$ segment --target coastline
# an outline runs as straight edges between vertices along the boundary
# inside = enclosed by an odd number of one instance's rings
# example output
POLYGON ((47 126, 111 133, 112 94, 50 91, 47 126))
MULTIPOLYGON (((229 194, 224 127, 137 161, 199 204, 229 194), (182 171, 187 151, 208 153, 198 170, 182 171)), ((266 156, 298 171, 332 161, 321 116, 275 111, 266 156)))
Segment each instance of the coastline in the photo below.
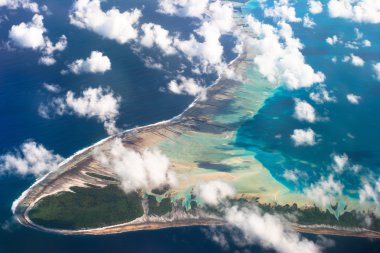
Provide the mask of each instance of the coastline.
MULTIPOLYGON (((29 206, 21 216, 17 213, 16 209, 31 191, 47 178, 58 171, 53 171, 35 181, 19 198, 15 200, 12 206, 12 210, 18 221, 24 225, 48 232, 65 234, 70 235, 79 235, 83 234, 98 235, 102 235, 127 232, 143 230, 152 230, 176 227, 195 226, 201 226, 222 225, 226 223, 219 221, 214 222, 206 219, 191 220, 181 220, 173 222, 159 223, 161 222, 153 222, 137 224, 126 223, 117 225, 98 228, 81 230, 71 230, 73 231, 64 230, 48 229, 33 223, 28 216, 28 212, 38 201, 40 199, 47 195, 42 195, 35 199, 33 203, 29 206)), ((111 139, 147 129, 162 126, 169 125, 179 120, 188 112, 198 104, 199 100, 198 96, 182 113, 170 119, 144 126, 137 127, 123 131, 113 136, 110 136, 90 146, 78 151, 63 161, 59 166, 60 168, 65 166, 79 157, 89 152, 94 148, 102 145, 106 143, 111 139)), ((299 232, 317 234, 325 234, 347 236, 358 236, 376 238, 380 238, 379 233, 367 230, 359 231, 354 229, 348 230, 341 227, 334 228, 327 226, 305 226, 292 224, 293 229, 299 232)), ((207 91, 216 86, 224 79, 220 76, 214 83, 207 87, 207 91)), ((244 55, 240 55, 229 63, 232 65, 240 60, 244 61, 244 55)))

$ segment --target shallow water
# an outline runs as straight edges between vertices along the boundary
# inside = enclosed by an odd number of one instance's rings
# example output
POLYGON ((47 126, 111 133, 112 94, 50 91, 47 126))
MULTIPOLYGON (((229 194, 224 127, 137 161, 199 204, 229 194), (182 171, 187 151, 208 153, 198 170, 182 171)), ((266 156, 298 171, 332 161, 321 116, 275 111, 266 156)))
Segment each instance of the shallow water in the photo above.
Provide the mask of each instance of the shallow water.
MULTIPOLYGON (((53 14, 45 17, 45 24, 49 31, 49 36, 54 42, 62 33, 68 37, 69 47, 57 57, 58 61, 56 65, 48 68, 37 64, 38 54, 29 50, 0 51, 0 154, 16 148, 27 139, 33 139, 65 157, 107 136, 101 124, 92 119, 88 120, 71 116, 57 117, 51 120, 46 120, 38 116, 37 111, 39 104, 49 100, 52 96, 41 87, 44 82, 60 84, 64 91, 71 90, 78 92, 88 87, 108 86, 123 98, 117 126, 124 129, 152 123, 170 118, 182 112, 194 98, 174 95, 159 90, 172 76, 164 76, 161 72, 145 68, 144 64, 128 47, 102 38, 96 34, 70 26, 67 19, 71 1, 52 0, 47 3, 53 14), (92 50, 99 50, 110 56, 114 69, 104 75, 67 75, 63 76, 59 74, 66 64, 78 58, 87 57, 92 50)), ((22 178, 4 175, 0 179, 0 222, 2 226, 0 233, 0 252, 89 252, 218 252, 222 249, 206 236, 204 230, 198 227, 168 229, 157 231, 145 231, 106 236, 66 236, 44 233, 21 226, 12 220, 10 207, 14 199, 33 182, 33 178, 22 178)), ((297 35, 312 36, 301 39, 307 46, 304 52, 309 62, 316 68, 325 72, 329 77, 327 85, 339 91, 347 89, 364 97, 363 103, 352 111, 348 104, 340 108, 330 108, 328 114, 331 119, 327 124, 317 123, 315 130, 323 134, 326 143, 320 143, 327 147, 334 139, 334 133, 340 132, 344 135, 348 130, 357 137, 352 145, 352 150, 358 150, 357 158, 350 153, 343 141, 338 141, 336 152, 346 152, 354 159, 364 164, 363 160, 368 161, 365 165, 375 171, 379 149, 375 145, 377 136, 368 142, 371 135, 376 136, 376 101, 376 95, 379 90, 371 80, 355 79, 356 71, 342 65, 344 75, 334 72, 337 77, 330 77, 329 68, 323 60, 325 56, 318 56, 318 50, 330 50, 326 48, 318 48, 319 44, 312 34, 296 28, 297 35), (360 123, 354 120, 358 117, 371 127, 362 131, 360 123), (343 131, 337 131, 349 125, 354 128, 343 131), (365 152, 359 152, 361 147, 366 147, 365 152), (364 109, 372 111, 366 114, 362 113, 364 109), (371 158, 366 160, 364 154, 371 158), (353 118, 350 113, 356 113, 353 118)), ((281 90, 268 101, 257 117, 247 122, 249 132, 257 133, 245 140, 254 143, 258 153, 257 158, 268 167, 275 178, 281 181, 281 168, 273 167, 273 161, 280 159, 286 163, 298 164, 298 160, 307 160, 302 153, 292 148, 288 141, 278 143, 270 137, 279 131, 287 132, 299 123, 291 119, 291 111, 278 110, 282 105, 291 103, 294 95, 281 90), (273 126, 264 133, 259 131, 262 125, 273 126), (266 150, 278 152, 268 157, 266 150)), ((350 252, 378 252, 380 248, 378 241, 357 238, 333 237, 337 244, 336 247, 327 252, 339 251, 350 252)), ((144 1, 145 9, 151 22, 158 22, 171 30, 191 31, 186 21, 171 17, 162 16, 153 11, 155 1, 144 1)), ((12 11, 0 9, 0 14, 8 16, 9 20, 0 24, 0 40, 6 42, 10 25, 30 20, 32 13, 20 10, 12 11)), ((104 7, 115 5, 122 9, 141 5, 141 1, 136 0, 130 1, 126 7, 122 1, 113 0, 104 3, 104 7)), ((318 154, 323 162, 328 164, 328 152, 324 153, 322 147, 318 154)), ((366 56, 370 60, 379 50, 377 43, 366 56)), ((253 246, 248 249, 254 252, 266 252, 258 247, 253 246)), ((334 25, 326 23, 319 29, 333 29, 334 25)), ((207 76, 205 84, 212 83, 216 76, 207 76)), ((344 23, 348 31, 356 25, 344 23)), ((167 64, 177 64, 176 59, 169 59, 167 64)), ((320 16, 316 21, 322 24, 325 16, 320 16)), ((362 27, 362 31, 370 31, 371 27, 362 27)), ((226 44, 232 44, 230 39, 224 38, 226 44)), ((230 251, 241 248, 232 245, 230 251)), ((225 57, 232 60, 233 53, 225 57)), ((368 37, 375 44, 378 40, 368 37)), ((316 236, 308 236, 315 241, 316 236)), ((299 97, 306 96, 300 92, 299 97)))

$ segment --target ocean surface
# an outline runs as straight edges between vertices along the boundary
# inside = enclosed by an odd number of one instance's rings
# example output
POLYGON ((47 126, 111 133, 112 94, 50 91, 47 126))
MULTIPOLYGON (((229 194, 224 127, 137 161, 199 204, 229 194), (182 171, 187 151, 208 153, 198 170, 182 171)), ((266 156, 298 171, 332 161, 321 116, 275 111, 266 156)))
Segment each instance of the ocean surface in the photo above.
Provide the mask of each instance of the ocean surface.
MULTIPOLYGON (((331 19, 326 9, 323 13, 311 16, 317 25, 312 29, 303 27, 302 23, 291 23, 294 33, 300 40, 304 46, 302 52, 305 57, 306 62, 312 66, 314 70, 323 72, 326 76, 325 87, 337 101, 331 103, 317 104, 309 98, 310 92, 316 92, 316 88, 302 89, 295 91, 281 87, 276 90, 274 95, 267 101, 258 114, 244 124, 238 131, 237 143, 253 151, 256 157, 271 173, 278 181, 294 190, 302 191, 304 187, 308 187, 322 177, 327 177, 332 171, 331 166, 333 162, 332 155, 348 155, 351 164, 361 165, 362 169, 357 173, 346 171, 339 178, 345 187, 345 194, 358 199, 358 190, 361 186, 360 176, 372 175, 377 178, 380 172, 380 148, 378 144, 380 140, 379 128, 380 116, 378 112, 380 108, 378 100, 380 92, 380 83, 374 77, 372 65, 380 60, 380 30, 376 24, 362 24, 340 19, 331 19), (301 122, 294 117, 294 99, 300 99, 308 102, 314 107, 318 118, 315 123, 301 122), (317 145, 309 147, 296 147, 290 137, 294 129, 303 129, 311 127, 317 135, 317 145), (359 30, 363 37, 360 41, 367 39, 372 42, 372 47, 361 47, 357 49, 347 48, 344 44, 328 45, 325 38, 337 35, 343 43, 354 41, 356 37, 355 29, 359 30), (283 176, 286 169, 297 169, 305 172, 310 176, 302 178, 295 183, 287 181, 283 176), (362 68, 343 61, 343 58, 352 53, 360 57, 366 62, 362 68), (351 93, 361 97, 359 105, 354 105, 348 102, 346 95, 351 93), (336 63, 331 62, 333 57, 337 59, 336 63)), ((251 1, 253 6, 247 10, 268 23, 274 22, 262 16, 262 12, 255 1, 251 1)), ((298 16, 303 18, 307 4, 303 1, 299 1, 296 6, 298 16)))
MULTIPOLYGON (((37 64, 39 53, 25 49, 7 49, 8 31, 12 25, 30 21, 32 15, 29 11, 0 9, 0 17, 8 17, 0 25, 0 154, 11 151, 30 138, 65 157, 106 137, 103 125, 94 119, 86 119, 68 115, 47 120, 38 116, 38 106, 56 96, 43 89, 43 83, 55 83, 62 87, 62 93, 71 90, 77 93, 88 87, 108 87, 123 98, 117 125, 121 130, 169 119, 179 114, 193 101, 192 97, 174 95, 161 90, 176 73, 168 72, 164 74, 157 70, 146 68, 138 55, 127 45, 121 45, 86 30, 82 30, 69 24, 68 14, 72 1, 52 0, 38 2, 47 4, 52 15, 45 15, 44 22, 50 38, 55 41, 64 33, 68 38, 68 48, 58 55, 55 66, 47 67, 37 64), (112 61, 112 70, 102 75, 61 75, 60 71, 69 63, 79 58, 86 58, 94 49, 104 52, 112 61)), ((313 129, 321 136, 321 141, 308 152, 294 148, 288 137, 292 129, 304 126, 292 117, 293 97, 306 98, 307 92, 290 92, 280 88, 265 104, 260 113, 240 128, 237 143, 255 151, 257 159, 267 167, 275 178, 289 187, 302 190, 303 184, 292 185, 281 176, 286 168, 296 168, 314 171, 315 181, 328 170, 324 170, 331 162, 331 152, 346 152, 352 160, 377 174, 380 156, 378 125, 380 121, 378 98, 380 87, 371 76, 369 65, 361 69, 339 62, 333 66, 330 57, 347 55, 346 49, 329 47, 324 41, 325 37, 344 32, 348 39, 354 35, 353 30, 357 26, 374 45, 370 48, 361 49, 359 55, 368 62, 380 59, 380 35, 374 32, 375 26, 361 25, 339 20, 332 22, 325 13, 314 17, 317 25, 313 32, 297 24, 293 26, 296 35, 305 44, 304 55, 313 68, 324 72, 327 77, 326 86, 333 91, 339 103, 315 106, 320 116, 328 117, 330 121, 314 123, 313 129), (356 106, 351 105, 344 99, 347 92, 362 96, 362 103, 356 106), (280 133, 284 138, 272 138, 280 133), (347 138, 348 134, 356 138, 347 138)), ((37 231, 22 226, 13 220, 10 208, 13 201, 34 182, 34 178, 2 175, 0 179, 0 252, 21 252, 62 253, 105 252, 219 252, 224 250, 207 236, 207 229, 198 227, 167 229, 156 231, 145 231, 106 236, 64 236, 37 231)), ((131 0, 127 1, 108 0, 103 3, 104 8, 115 6, 122 10, 144 5, 144 15, 142 22, 146 20, 158 23, 172 31, 191 32, 196 25, 193 20, 165 16, 156 12, 156 1, 131 0)), ((336 242, 335 246, 325 252, 380 252, 380 241, 359 238, 329 237, 336 242)), ((269 252, 257 246, 241 247, 232 244, 228 251, 243 250, 254 252, 269 252)), ((260 17, 261 13, 254 2, 245 11, 260 17)), ((165 60, 169 69, 184 60, 173 57, 165 60)), ((224 36, 223 42, 227 49, 233 47, 233 39, 224 36)), ((203 76, 204 84, 211 84, 217 77, 213 75, 203 76)), ((300 17, 306 8, 303 0, 299 2, 300 17)), ((231 52, 224 55, 228 61, 236 56, 231 52)), ((140 54, 158 55, 156 51, 147 51, 140 54)), ((304 235, 313 240, 319 240, 315 235, 304 235)), ((351 181, 352 177, 347 176, 344 180, 351 181)), ((353 188, 356 182, 352 181, 353 188)))

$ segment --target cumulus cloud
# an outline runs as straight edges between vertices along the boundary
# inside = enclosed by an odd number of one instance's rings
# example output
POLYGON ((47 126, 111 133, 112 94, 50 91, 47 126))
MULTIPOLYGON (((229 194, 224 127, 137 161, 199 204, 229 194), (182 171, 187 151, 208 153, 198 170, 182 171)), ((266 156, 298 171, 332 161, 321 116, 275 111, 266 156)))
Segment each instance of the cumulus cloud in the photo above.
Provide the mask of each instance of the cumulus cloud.
POLYGON ((55 63, 53 56, 56 51, 62 51, 66 48, 67 44, 67 39, 65 35, 62 35, 56 44, 53 44, 49 38, 43 35, 46 31, 43 21, 43 15, 35 14, 30 22, 26 23, 23 22, 18 25, 13 25, 9 32, 9 37, 14 44, 19 47, 24 48, 28 48, 39 51, 43 54, 39 61, 42 64, 47 65, 51 65, 55 63))
POLYGON ((104 165, 112 169, 119 177, 122 189, 127 193, 133 191, 142 189, 145 190, 152 190, 167 185, 174 186, 177 182, 175 173, 170 168, 170 164, 169 160, 159 149, 155 148, 146 149, 140 153, 124 146, 120 138, 115 138, 109 145, 107 152, 96 148, 93 153, 94 158, 96 159, 104 165))
POLYGON ((326 38, 326 42, 331 45, 335 45, 336 43, 340 42, 337 36, 335 35, 331 36, 333 37, 328 37, 326 38))
POLYGON ((147 24, 143 24, 141 28, 144 34, 141 39, 140 43, 144 46, 150 48, 154 46, 156 46, 162 50, 166 55, 171 55, 176 53, 176 49, 173 46, 173 38, 169 35, 169 31, 163 28, 159 25, 151 23, 145 23, 147 24))
POLYGON ((209 0, 162 0, 160 1, 159 2, 159 11, 166 14, 172 15, 176 15, 188 17, 198 17, 198 18, 202 17, 205 13, 209 4, 209 0))
POLYGON ((380 2, 376 0, 330 0, 328 3, 328 8, 330 17, 335 18, 342 18, 351 20, 356 22, 371 23, 375 24, 380 23, 380 2))
POLYGON ((295 146, 312 146, 316 144, 316 136, 314 131, 310 128, 306 129, 296 129, 294 130, 292 136, 291 134, 291 138, 293 141, 295 146))
POLYGON ((317 118, 316 113, 314 107, 305 101, 299 99, 295 99, 295 107, 293 116, 298 120, 301 121, 305 121, 307 122, 312 123, 316 122, 317 118))
POLYGON ((314 21, 310 18, 308 14, 306 14, 303 19, 303 26, 307 28, 314 28, 315 24, 316 25, 314 21))
POLYGON ((50 171, 57 169, 59 164, 63 159, 61 156, 53 154, 53 151, 47 150, 44 146, 33 141, 29 141, 21 145, 20 150, 18 150, 14 153, 11 153, 0 156, 0 172, 5 173, 10 173, 19 175, 23 176, 32 175, 36 177, 40 177, 50 171))
POLYGON ((193 96, 199 96, 202 100, 206 99, 206 88, 200 85, 192 78, 188 78, 181 76, 180 76, 178 81, 174 80, 170 81, 168 85, 168 90, 175 94, 185 94, 193 96))
POLYGON ((362 41, 364 47, 371 47, 372 45, 371 41, 370 41, 366 39, 364 41, 363 39, 363 43, 362 41))
POLYGON ((245 207, 241 208, 234 206, 226 211, 225 218, 229 224, 239 229, 242 233, 239 239, 240 243, 257 243, 267 249, 273 249, 278 252, 285 253, 301 252, 308 253, 315 253, 321 251, 320 247, 307 239, 301 237, 298 233, 294 232, 289 225, 278 216, 262 212, 261 210, 254 206, 249 209, 245 207))
POLYGON ((233 187, 226 183, 221 181, 208 181, 210 182, 205 182, 197 184, 194 188, 193 193, 202 200, 204 204, 210 205, 212 206, 216 206, 221 203, 226 199, 229 198, 233 198, 235 194, 235 190, 233 187))
POLYGON ((316 73, 310 65, 306 64, 303 56, 301 50, 303 46, 297 38, 294 38, 292 28, 287 24, 280 21, 278 29, 270 25, 261 23, 251 16, 247 16, 247 23, 254 35, 246 42, 251 44, 255 50, 256 56, 254 62, 260 73, 264 75, 270 82, 277 84, 282 84, 291 89, 297 89, 311 86, 316 83, 320 83, 324 81, 325 77, 323 73, 319 72, 316 73))
POLYGON ((171 35, 168 30, 159 25, 151 23, 142 24, 142 36, 140 36, 140 45, 150 48, 154 46, 158 47, 165 55, 171 55, 177 53, 183 54, 192 64, 193 67, 192 72, 197 74, 212 73, 216 72, 229 78, 235 78, 235 73, 229 68, 227 63, 223 59, 224 48, 220 41, 221 36, 227 33, 233 33, 232 28, 234 24, 233 13, 233 7, 231 3, 219 1, 210 1, 177 0, 173 1, 160 1, 160 12, 170 15, 176 15, 184 17, 194 17, 199 19, 199 26, 190 34, 188 38, 182 38, 177 34, 171 35))
POLYGON ((372 201, 376 203, 376 206, 379 202, 380 190, 380 179, 376 179, 378 180, 373 180, 365 182, 362 186, 362 187, 359 191, 359 198, 361 203, 363 203, 367 201, 372 201))
POLYGON ((274 6, 269 8, 265 8, 264 11, 264 15, 267 17, 272 17, 279 20, 282 20, 290 22, 301 22, 301 19, 296 16, 296 11, 294 7, 289 4, 288 0, 276 0, 278 1, 274 1, 274 6))
POLYGON ((69 70, 73 73, 75 74, 90 73, 104 73, 109 70, 111 70, 111 63, 110 59, 101 52, 97 51, 92 51, 89 57, 85 59, 79 59, 68 65, 69 70))
POLYGON ((352 104, 357 104, 355 105, 359 104, 359 103, 361 99, 361 97, 357 95, 353 94, 347 94, 346 97, 348 101, 352 104))
POLYGON ((21 8, 29 10, 35 13, 37 13, 39 12, 39 8, 38 4, 32 1, 28 0, 0 0, 0 7, 5 7, 9 9, 16 9, 21 8))
POLYGON ((331 102, 336 102, 336 98, 330 94, 330 92, 325 89, 327 88, 323 85, 321 85, 317 87, 317 89, 309 94, 310 99, 311 99, 318 104, 321 104, 331 102))
POLYGON ((349 159, 347 155, 345 154, 339 155, 335 154, 331 157, 333 157, 333 163, 332 168, 338 173, 342 173, 346 167, 347 167, 349 163, 349 159))
POLYGON ((43 16, 37 14, 33 16, 33 17, 31 22, 27 23, 22 22, 18 25, 13 25, 9 33, 9 37, 17 46, 27 48, 36 49, 44 47, 45 45, 44 33, 46 30, 43 23, 43 16))
MULTIPOLYGON (((232 33, 232 28, 234 24, 233 13, 233 7, 231 3, 218 1, 209 2, 205 1, 208 3, 205 8, 199 16, 197 16, 200 20, 200 26, 195 31, 195 33, 191 34, 188 39, 182 39, 177 36, 173 37, 165 36, 167 32, 161 31, 162 36, 163 46, 160 46, 161 49, 165 48, 171 51, 173 47, 185 55, 187 59, 193 63, 195 73, 205 73, 218 72, 218 74, 224 74, 230 78, 234 76, 234 74, 228 67, 223 58, 224 48, 220 41, 221 35, 228 33, 232 33), (172 45, 167 43, 172 42, 172 45)), ((198 6, 201 1, 178 1, 182 3, 186 3, 187 8, 194 4, 198 6)))
POLYGON ((334 177, 335 176, 331 175, 326 179, 327 178, 321 178, 321 180, 314 184, 312 183, 310 187, 305 189, 304 192, 308 198, 312 200, 317 204, 319 204, 324 208, 328 207, 328 205, 330 205, 332 200, 336 200, 338 198, 342 195, 343 187, 343 186, 339 181, 335 181, 334 177))
POLYGON ((291 170, 288 169, 284 171, 283 176, 287 181, 291 181, 295 183, 299 180, 300 176, 302 178, 306 178, 307 176, 307 174, 297 169, 291 170))
POLYGON ((345 56, 343 60, 343 62, 351 62, 352 65, 359 67, 363 67, 365 65, 365 61, 360 57, 353 54, 350 54, 350 56, 345 56))
POLYGON ((309 8, 309 12, 313 14, 318 14, 322 12, 323 10, 323 6, 321 2, 319 1, 313 0, 309 0, 308 3, 309 8))
POLYGON ((103 11, 101 7, 101 0, 76 0, 69 16, 70 18, 70 23, 80 28, 92 31, 102 36, 102 37, 114 40, 121 44, 127 43, 131 40, 137 39, 138 35, 138 31, 136 27, 142 15, 140 10, 134 9, 129 11, 121 12, 116 8, 114 7, 107 11, 103 11))
POLYGON ((375 73, 375 77, 379 82, 380 80, 380 62, 378 63, 377 63, 373 65, 373 69, 375 73))
POLYGON ((116 120, 119 114, 119 108, 121 100, 120 96, 115 96, 113 92, 107 89, 103 89, 101 86, 97 88, 89 88, 83 91, 82 96, 76 96, 72 91, 68 91, 64 97, 55 98, 47 105, 41 105, 39 111, 40 117, 49 118, 51 114, 63 115, 66 114, 73 114, 81 117, 90 118, 94 118, 103 123, 105 128, 110 135, 119 132, 115 125, 116 124, 116 120))

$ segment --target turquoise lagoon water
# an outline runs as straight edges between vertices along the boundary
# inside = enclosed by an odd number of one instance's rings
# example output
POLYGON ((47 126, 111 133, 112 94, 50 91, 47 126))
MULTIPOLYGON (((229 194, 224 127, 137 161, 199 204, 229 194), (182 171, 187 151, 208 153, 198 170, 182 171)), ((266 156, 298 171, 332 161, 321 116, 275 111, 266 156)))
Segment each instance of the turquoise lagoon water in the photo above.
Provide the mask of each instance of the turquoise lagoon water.
MULTIPOLYGON (((324 176, 328 176, 332 171, 332 154, 346 154, 350 159, 350 163, 360 165, 364 168, 358 172, 359 176, 349 171, 344 172, 339 178, 345 186, 346 194, 358 198, 357 191, 361 185, 360 176, 366 176, 370 175, 379 176, 380 154, 380 148, 378 144, 380 140, 380 117, 379 113, 380 105, 378 99, 380 92, 380 83, 373 76, 372 64, 380 60, 380 30, 377 25, 355 23, 345 20, 329 18, 326 10, 321 14, 311 16, 317 24, 314 29, 303 28, 302 23, 292 24, 295 36, 299 38, 304 45, 303 53, 307 62, 317 71, 321 71, 326 75, 325 88, 331 91, 337 103, 316 104, 309 98, 309 94, 314 88, 290 91, 280 87, 271 98, 267 100, 260 112, 242 126, 238 131, 237 144, 241 145, 254 152, 256 157, 271 173, 277 180, 294 190, 301 191, 324 176), (320 120, 315 123, 300 122, 293 117, 295 97, 304 100, 313 105, 320 120), (356 38, 354 28, 358 28, 365 38, 372 42, 372 46, 358 49, 349 49, 340 44, 333 46, 326 44, 325 38, 337 35, 350 42, 356 38), (294 129, 303 129, 311 127, 319 137, 317 145, 310 147, 295 147, 290 137, 294 129), (296 183, 287 181, 283 176, 284 170, 300 169, 308 175, 301 177, 296 183), (367 63, 361 68, 342 62, 342 58, 352 53, 359 56, 367 63), (350 93, 358 95, 362 98, 359 105, 353 105, 348 102, 345 96, 350 93), (337 57, 337 63, 332 62, 332 57, 337 57)), ((253 1, 245 11, 253 14, 257 17, 262 17, 262 12, 253 1)), ((300 0, 296 6, 298 16, 303 17, 306 3, 300 0)), ((271 24, 271 19, 266 21, 271 24)))
MULTIPOLYGON (((49 120, 39 117, 37 112, 39 104, 50 100, 54 95, 43 90, 43 82, 60 84, 63 93, 70 89, 77 93, 88 87, 107 86, 123 98, 117 126, 124 129, 156 122, 170 118, 182 112, 192 101, 193 97, 179 96, 160 91, 176 74, 173 70, 165 73, 146 68, 140 58, 134 54, 128 45, 121 45, 105 39, 91 32, 79 29, 68 24, 68 11, 73 1, 50 0, 37 2, 47 4, 53 15, 45 15, 45 23, 49 37, 55 42, 61 34, 67 35, 69 43, 68 48, 57 57, 57 64, 48 68, 37 64, 39 54, 30 50, 6 50, 3 42, 0 52, 0 154, 4 153, 17 147, 30 138, 65 157, 107 136, 102 125, 93 119, 85 119, 72 116, 57 117, 49 120), (102 75, 59 75, 60 71, 69 63, 76 59, 87 57, 92 50, 103 51, 112 61, 112 71, 102 75)), ((291 93, 281 89, 268 101, 258 115, 247 122, 239 131, 238 143, 256 152, 259 160, 270 170, 275 178, 288 185, 281 176, 285 166, 278 166, 274 164, 288 164, 292 168, 305 161, 311 164, 329 163, 329 152, 323 150, 333 141, 338 143, 334 151, 347 153, 353 159, 360 159, 360 163, 375 171, 376 157, 376 99, 377 85, 369 77, 365 81, 359 74, 358 70, 342 64, 335 72, 327 66, 328 58, 338 53, 336 49, 332 49, 319 43, 325 37, 295 25, 294 30, 306 46, 304 53, 308 62, 316 69, 324 71, 328 78, 326 84, 335 90, 339 103, 321 108, 316 107, 319 113, 326 113, 331 120, 326 123, 318 123, 313 127, 322 137, 322 143, 309 149, 321 158, 317 161, 301 150, 293 148, 287 137, 293 128, 302 126, 291 118, 292 96, 305 97, 307 92, 291 93), (343 91, 353 92, 363 96, 363 103, 356 107, 350 107, 344 100, 343 91), (351 149, 343 148, 345 131, 339 129, 344 128, 357 137, 351 143, 351 149), (282 133, 283 137, 279 142, 271 137, 278 132, 282 133), (356 119, 366 120, 364 129, 356 119), (370 131, 374 134, 369 145, 366 141, 370 135, 370 131), (336 129, 341 136, 333 136, 336 129), (363 159, 367 151, 369 159, 363 159), (337 112, 335 107, 340 108, 341 114, 337 112), (354 155, 350 150, 358 152, 354 155)), ((85 252, 220 252, 222 249, 205 235, 204 229, 198 227, 169 229, 157 231, 145 231, 106 236, 63 236, 36 231, 19 225, 13 220, 10 208, 12 203, 35 179, 28 177, 22 178, 10 175, 1 175, 0 180, 0 252, 44 252, 48 253, 85 252)), ((121 10, 144 5, 144 13, 143 22, 147 21, 159 23, 171 31, 180 31, 186 35, 196 24, 194 20, 163 16, 156 12, 156 2, 135 0, 123 1, 109 0, 102 3, 105 8, 115 5, 121 10)), ((364 239, 331 237, 337 242, 336 246, 326 252, 342 251, 347 252, 376 252, 380 247, 378 242, 364 239)), ((30 21, 32 13, 20 10, 15 11, 0 9, 0 16, 9 18, 0 24, 0 40, 5 43, 8 39, 8 31, 13 24, 30 21)), ((325 30, 326 35, 332 35, 336 24, 343 25, 343 30, 350 31, 357 25, 344 22, 330 24, 323 14, 316 19, 318 25, 314 31, 325 30)), ((371 26, 359 27, 373 43, 374 47, 362 57, 367 60, 379 59, 378 50, 379 40, 371 30, 371 26)), ((183 59, 166 58, 167 69, 172 70, 180 61, 187 64, 183 59)), ((206 85, 212 83, 216 76, 211 75, 202 77, 206 85)), ((254 245, 246 249, 252 252, 269 252, 254 245)), ((232 47, 233 39, 224 37, 222 42, 228 47, 232 47)), ((315 178, 324 173, 322 166, 316 170, 315 178)), ((142 54, 160 56, 153 51, 144 51, 142 54)), ((247 9, 260 17, 260 10, 247 9)), ((227 52, 226 59, 231 59, 236 55, 227 52)), ((232 245, 231 251, 242 249, 237 245, 232 245)), ((313 240, 317 240, 317 236, 306 236, 313 240)), ((366 73, 368 77, 368 69, 362 69, 366 73)))

